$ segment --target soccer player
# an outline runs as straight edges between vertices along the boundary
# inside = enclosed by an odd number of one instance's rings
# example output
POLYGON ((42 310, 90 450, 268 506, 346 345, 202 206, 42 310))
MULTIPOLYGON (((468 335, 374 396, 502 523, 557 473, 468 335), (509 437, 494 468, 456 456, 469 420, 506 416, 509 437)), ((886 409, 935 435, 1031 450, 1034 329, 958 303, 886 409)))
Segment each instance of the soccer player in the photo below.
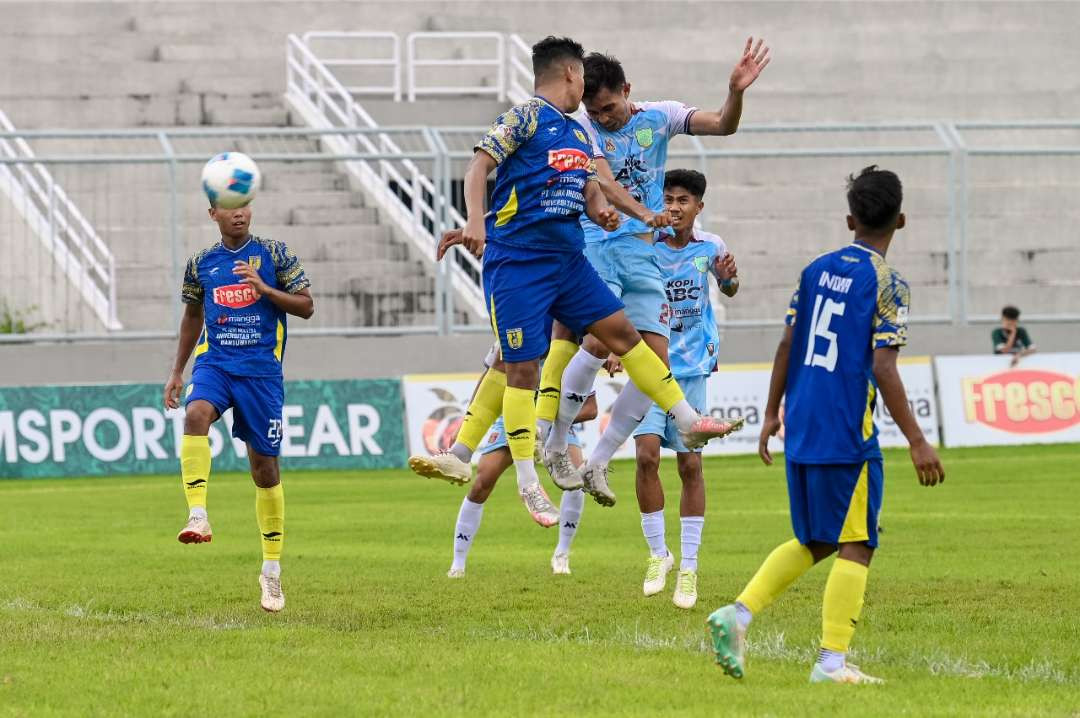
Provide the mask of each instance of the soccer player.
POLYGON ((284 501, 277 458, 282 437, 283 378, 282 366, 287 334, 287 314, 309 319, 315 310, 309 281, 297 256, 281 242, 249 234, 252 210, 249 205, 236 209, 210 208, 209 214, 220 230, 221 240, 189 258, 181 290, 185 309, 181 322, 175 363, 164 390, 164 403, 167 408, 179 408, 185 366, 194 350, 195 363, 185 397, 186 412, 180 458, 182 482, 189 509, 188 522, 177 538, 183 544, 209 543, 213 536, 207 514, 207 484, 212 466, 208 429, 229 407, 233 409, 232 434, 247 444, 251 474, 256 487, 256 514, 262 541, 263 563, 259 578, 262 608, 273 613, 283 609, 285 602, 280 579, 280 559, 284 537, 284 501))
POLYGON ((621 303, 585 258, 580 215, 584 214, 609 231, 618 227, 618 213, 608 205, 598 183, 591 146, 583 127, 567 114, 578 108, 584 89, 583 48, 571 39, 548 37, 532 47, 536 96, 501 115, 477 145, 463 181, 468 220, 458 239, 474 256, 483 257, 483 282, 493 330, 500 343, 506 370, 502 415, 520 486, 539 482, 532 459, 536 421, 534 398, 539 377, 539 358, 548 352, 547 320, 553 317, 576 334, 592 333, 616 354, 636 385, 667 411, 671 411, 688 442, 703 442, 728 432, 728 425, 699 415, 687 402, 663 361, 649 347, 627 319, 621 303), (497 168, 491 213, 483 213, 488 175, 497 168))
POLYGON ((878 543, 877 517, 883 494, 883 466, 872 414, 878 393, 909 443, 911 456, 920 484, 933 487, 946 477, 935 449, 925 439, 910 409, 897 367, 898 349, 906 343, 910 293, 906 282, 884 261, 895 231, 904 228, 901 182, 895 173, 870 166, 848 179, 848 226, 854 233, 854 244, 818 257, 803 270, 788 312, 785 331, 776 353, 758 452, 767 465, 772 463, 767 441, 781 429, 780 404, 785 395, 785 453, 790 510, 795 538, 776 547, 733 603, 717 610, 707 618, 717 662, 729 676, 743 677, 745 634, 752 619, 816 563, 837 552, 822 597, 822 646, 810 676, 810 682, 881 683, 845 660, 861 612, 871 558, 878 543))
MULTIPOLYGON (((462 578, 465 574, 467 557, 479 528, 485 503, 503 472, 513 465, 501 416, 492 427, 487 442, 480 449, 481 456, 478 467, 476 481, 462 502, 454 529, 453 554, 452 565, 447 574, 449 578, 462 578)), ((580 490, 563 492, 558 513, 554 518, 559 526, 559 539, 551 560, 552 574, 570 574, 569 558, 571 545, 578 529, 584 504, 584 492, 580 490)), ((597 413, 595 395, 584 404, 578 419, 581 423, 595 418, 597 413)), ((575 462, 582 463, 581 443, 572 429, 570 454, 575 462)))
MULTIPOLYGON (((671 308, 670 369, 691 405, 700 412, 705 412, 707 379, 717 368, 719 338, 710 298, 709 275, 713 274, 725 296, 733 297, 739 289, 736 261, 720 237, 693 228, 703 207, 706 179, 701 173, 681 168, 665 173, 664 202, 676 234, 664 236, 656 245, 657 260, 666 278, 666 296, 671 308)), ((675 562, 666 544, 664 511, 665 497, 659 474, 660 447, 675 450, 682 488, 680 506, 681 541, 680 566, 672 602, 680 608, 691 609, 697 601, 697 559, 705 516, 705 492, 700 449, 686 448, 669 417, 654 404, 634 433, 637 459, 636 488, 643 532, 650 551, 643 588, 645 596, 655 595, 665 588, 667 575, 675 562)))
MULTIPOLYGON (((740 123, 744 93, 769 63, 768 47, 750 37, 729 79, 729 94, 720 111, 702 111, 675 101, 632 103, 629 99, 631 87, 618 59, 594 52, 585 59, 584 103, 590 121, 586 123, 615 178, 634 198, 653 211, 662 212, 664 169, 670 139, 679 134, 732 135, 740 123)), ((667 360, 670 308, 665 296, 664 277, 655 257, 653 228, 634 218, 626 216, 614 232, 584 219, 586 255, 604 281, 626 306, 627 317, 657 355, 667 360)), ((614 505, 615 495, 607 483, 607 465, 615 451, 628 438, 653 403, 634 383, 627 383, 612 411, 611 422, 577 479, 565 456, 566 430, 578 411, 578 399, 589 394, 599 369, 610 353, 599 336, 588 337, 564 369, 558 414, 546 441, 545 464, 557 485, 571 486, 580 481, 601 505, 614 505)), ((541 383, 541 397, 550 397, 558 382, 556 361, 551 361, 541 383)), ((555 359, 566 356, 569 347, 556 344, 551 353, 555 359)), ((725 433, 738 429, 742 424, 733 422, 725 433)))

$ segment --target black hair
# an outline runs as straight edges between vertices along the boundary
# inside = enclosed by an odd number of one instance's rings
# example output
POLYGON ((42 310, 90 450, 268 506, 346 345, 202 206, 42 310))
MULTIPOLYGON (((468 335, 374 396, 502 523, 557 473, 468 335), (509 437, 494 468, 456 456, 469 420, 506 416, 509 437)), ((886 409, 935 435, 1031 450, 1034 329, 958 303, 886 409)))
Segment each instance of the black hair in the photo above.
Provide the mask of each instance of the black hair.
POLYGON ((616 58, 594 51, 584 58, 584 75, 585 81, 584 98, 590 99, 603 89, 607 89, 616 92, 621 92, 626 82, 625 73, 621 64, 616 58))
POLYGON ((568 37, 548 36, 532 46, 532 60, 534 76, 539 78, 550 70, 557 62, 569 60, 584 62, 584 49, 580 44, 568 37))
POLYGON ((894 172, 880 169, 874 164, 860 171, 858 175, 849 175, 847 183, 847 199, 850 212, 860 224, 869 229, 876 230, 890 229, 901 211, 902 197, 902 185, 900 179, 894 172))
POLYGON ((688 169, 676 169, 666 172, 664 182, 664 190, 674 187, 678 187, 686 190, 700 201, 705 194, 707 183, 705 176, 701 173, 697 171, 688 169))
POLYGON ((1001 314, 1003 318, 1011 320, 1018 320, 1020 316, 1020 310, 1016 307, 1011 305, 1003 307, 1001 314))

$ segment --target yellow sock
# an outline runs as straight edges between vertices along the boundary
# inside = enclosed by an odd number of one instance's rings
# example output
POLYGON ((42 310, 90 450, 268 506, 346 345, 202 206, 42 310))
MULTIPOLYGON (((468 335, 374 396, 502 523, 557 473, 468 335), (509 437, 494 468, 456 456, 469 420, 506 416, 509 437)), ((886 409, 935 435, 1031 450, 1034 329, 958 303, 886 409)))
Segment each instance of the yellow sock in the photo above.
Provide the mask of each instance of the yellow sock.
POLYGON ((508 386, 504 392, 503 405, 503 416, 507 441, 512 458, 516 461, 527 460, 532 462, 534 451, 534 434, 536 421, 535 404, 535 391, 531 390, 508 386))
POLYGON ((211 453, 208 436, 185 435, 182 438, 180 460, 182 482, 189 510, 195 507, 206 507, 207 485, 211 467, 211 453))
POLYGON ((684 394, 672 375, 669 369, 648 345, 642 340, 628 352, 620 358, 628 376, 638 388, 666 412, 684 399, 684 394))
POLYGON ((268 561, 279 561, 281 556, 284 536, 284 497, 281 483, 271 488, 256 488, 256 512, 262 543, 263 560, 268 561))
POLYGON ((539 393, 536 405, 536 415, 538 420, 555 421, 558 411, 562 375, 570 361, 577 352, 579 347, 574 341, 557 339, 552 341, 542 369, 539 387, 539 393))
POLYGON ((822 639, 821 646, 825 649, 842 653, 847 652, 862 610, 868 574, 868 567, 862 564, 838 557, 834 562, 826 584, 822 608, 822 639))
POLYGON ((465 418, 458 432, 456 440, 467 446, 470 450, 475 450, 502 410, 503 396, 506 385, 505 373, 492 369, 488 369, 481 381, 467 410, 465 418))
POLYGON ((752 613, 756 614, 774 602, 787 587, 814 565, 814 559, 809 549, 794 539, 775 548, 766 559, 741 594, 737 597, 737 601, 747 607, 752 613))

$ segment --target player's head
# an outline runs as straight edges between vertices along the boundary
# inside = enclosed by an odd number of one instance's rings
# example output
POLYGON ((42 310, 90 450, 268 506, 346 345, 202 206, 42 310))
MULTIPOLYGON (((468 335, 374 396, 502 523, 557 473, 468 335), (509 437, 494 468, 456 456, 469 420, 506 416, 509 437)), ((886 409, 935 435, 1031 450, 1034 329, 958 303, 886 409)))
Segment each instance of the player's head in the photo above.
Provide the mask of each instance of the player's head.
POLYGON ((612 56, 594 52, 589 54, 584 60, 585 86, 583 99, 590 119, 613 133, 628 123, 631 115, 631 107, 628 99, 630 90, 621 63, 612 56))
POLYGON ((898 176, 891 171, 879 169, 876 165, 871 165, 848 177, 847 188, 847 199, 850 213, 847 218, 848 227, 859 236, 890 237, 894 231, 903 227, 905 223, 905 217, 901 210, 902 200, 902 185, 898 176))
POLYGON ((1004 327, 1011 329, 1017 325, 1020 315, 1020 311, 1017 307, 1010 305, 1003 307, 1001 314, 1001 322, 1004 327))
POLYGON ((584 50, 582 46, 571 38, 549 36, 532 46, 532 60, 535 85, 538 89, 542 86, 565 85, 570 94, 576 101, 573 110, 579 104, 584 88, 583 68, 584 50))
POLYGON ((209 210, 209 217, 218 225, 222 237, 237 240, 241 240, 248 236, 252 213, 250 204, 236 209, 226 209, 212 206, 209 210))
POLYGON ((704 208, 703 198, 707 184, 705 176, 701 173, 691 169, 676 169, 666 172, 664 183, 664 204, 672 219, 672 227, 677 231, 692 227, 697 217, 704 208))

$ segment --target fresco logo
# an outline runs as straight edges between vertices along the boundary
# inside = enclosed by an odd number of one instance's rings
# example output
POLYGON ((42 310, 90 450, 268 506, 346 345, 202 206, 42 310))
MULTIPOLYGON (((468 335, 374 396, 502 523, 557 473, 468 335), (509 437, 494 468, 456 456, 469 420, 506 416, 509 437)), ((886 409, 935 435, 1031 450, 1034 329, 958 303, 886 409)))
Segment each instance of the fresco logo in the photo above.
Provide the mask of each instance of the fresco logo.
POLYGON ((1080 378, 1050 371, 1033 369, 1006 371, 979 379, 965 378, 962 385, 965 419, 969 423, 980 423, 1005 432, 1025 434, 1044 434, 1063 430, 1080 423, 1080 378))

